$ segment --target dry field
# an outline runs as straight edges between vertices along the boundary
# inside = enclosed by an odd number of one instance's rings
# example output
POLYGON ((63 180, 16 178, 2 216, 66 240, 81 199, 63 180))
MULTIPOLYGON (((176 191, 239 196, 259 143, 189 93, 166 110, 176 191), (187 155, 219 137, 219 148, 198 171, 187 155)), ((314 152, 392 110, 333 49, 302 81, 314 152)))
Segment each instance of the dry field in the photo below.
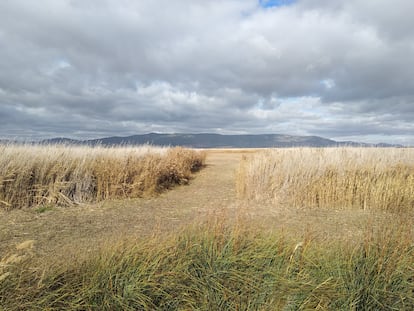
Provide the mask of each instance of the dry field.
POLYGON ((174 185, 187 183, 192 173, 201 168, 205 157, 203 153, 180 148, 163 148, 146 146, 136 147, 118 147, 110 148, 102 147, 51 145, 0 145, 0 207, 7 210, 31 207, 88 203, 117 198, 133 198, 157 193, 174 185))
POLYGON ((353 209, 392 211, 414 211, 414 149, 374 148, 293 148, 291 149, 274 149, 243 157, 240 166, 237 178, 237 187, 239 196, 244 199, 262 201, 269 201, 277 205, 304 208, 353 209))
MULTIPOLYGON (((124 200, 124 193, 115 200, 108 200, 64 208, 39 209, 35 208, 0 210, 0 299, 0 310, 295 310, 414 310, 414 276, 413 149, 361 149, 355 148, 325 149, 297 148, 270 150, 208 150, 204 168, 190 180, 184 178, 185 185, 159 194, 124 200)), ((155 157, 162 158, 170 152, 176 152, 175 159, 183 160, 184 151, 191 157, 199 153, 180 149, 161 149, 155 157)))

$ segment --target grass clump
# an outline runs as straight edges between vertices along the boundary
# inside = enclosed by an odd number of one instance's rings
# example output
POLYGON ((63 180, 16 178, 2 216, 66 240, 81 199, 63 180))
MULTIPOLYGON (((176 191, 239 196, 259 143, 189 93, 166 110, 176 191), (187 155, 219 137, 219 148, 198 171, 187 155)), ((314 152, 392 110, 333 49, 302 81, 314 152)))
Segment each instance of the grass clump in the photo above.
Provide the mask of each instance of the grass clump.
POLYGON ((99 147, 59 145, 0 145, 0 207, 7 210, 20 208, 55 205, 69 205, 79 203, 100 201, 106 199, 139 197, 160 192, 177 184, 184 184, 188 182, 192 173, 200 169, 204 162, 205 154, 196 151, 180 148, 160 148, 147 146, 135 147, 99 147))
POLYGON ((45 213, 49 211, 53 211, 55 208, 55 206, 53 205, 41 205, 37 207, 34 209, 34 213, 35 212, 39 214, 45 213))
POLYGON ((90 255, 87 259, 63 265, 55 263, 45 270, 32 268, 28 260, 13 270, 0 283, 0 305, 9 310, 192 310, 406 310, 412 310, 414 306, 414 283, 412 233, 404 226, 387 230, 383 228, 377 232, 367 231, 366 238, 360 242, 331 242, 315 243, 309 239, 299 244, 275 234, 266 234, 251 228, 213 221, 167 237, 143 241, 130 241, 106 247, 101 252, 90 255))
POLYGON ((342 209, 346 208, 375 209, 390 211, 412 211, 414 207, 414 149, 392 148, 292 148, 290 149, 276 149, 247 157, 242 160, 237 179, 239 195, 243 198, 258 200, 267 200, 295 207, 316 207, 342 209))

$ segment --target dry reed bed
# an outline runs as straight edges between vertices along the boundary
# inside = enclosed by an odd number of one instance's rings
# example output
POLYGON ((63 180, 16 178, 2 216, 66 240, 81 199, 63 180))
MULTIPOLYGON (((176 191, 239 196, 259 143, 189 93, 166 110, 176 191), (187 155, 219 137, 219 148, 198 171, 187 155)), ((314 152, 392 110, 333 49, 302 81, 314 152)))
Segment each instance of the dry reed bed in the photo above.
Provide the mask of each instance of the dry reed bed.
POLYGON ((184 148, 164 148, 147 146, 133 147, 120 147, 53 145, 0 145, 0 207, 6 210, 52 204, 65 205, 97 201, 114 198, 139 197, 157 193, 174 185, 187 183, 192 173, 199 169, 203 164, 205 154, 184 148))
POLYGON ((305 148, 275 149, 259 153, 242 159, 237 179, 238 194, 243 198, 247 199, 272 201, 280 204, 285 203, 295 207, 317 207, 341 209, 346 208, 377 209, 390 211, 413 210, 414 206, 414 149, 394 148, 349 148, 305 148))

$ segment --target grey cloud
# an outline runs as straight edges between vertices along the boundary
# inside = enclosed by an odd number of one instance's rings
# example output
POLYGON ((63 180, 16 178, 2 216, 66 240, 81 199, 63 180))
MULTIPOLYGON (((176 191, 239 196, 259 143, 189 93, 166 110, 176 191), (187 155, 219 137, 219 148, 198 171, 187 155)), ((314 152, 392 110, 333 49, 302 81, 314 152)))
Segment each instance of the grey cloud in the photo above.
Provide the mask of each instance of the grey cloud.
POLYGON ((329 137, 352 137, 360 133, 362 139, 368 139, 376 133, 388 141, 397 137, 414 144, 413 107, 414 91, 414 24, 411 14, 414 5, 412 1, 358 0, 343 1, 302 0, 292 5, 267 9, 261 8, 256 0, 204 1, 177 0, 168 2, 154 1, 107 1, 45 0, 42 4, 20 0, 0 2, 0 104, 1 136, 49 136, 60 135, 73 137, 129 134, 152 131, 223 132, 282 132, 296 134, 320 134, 329 137))

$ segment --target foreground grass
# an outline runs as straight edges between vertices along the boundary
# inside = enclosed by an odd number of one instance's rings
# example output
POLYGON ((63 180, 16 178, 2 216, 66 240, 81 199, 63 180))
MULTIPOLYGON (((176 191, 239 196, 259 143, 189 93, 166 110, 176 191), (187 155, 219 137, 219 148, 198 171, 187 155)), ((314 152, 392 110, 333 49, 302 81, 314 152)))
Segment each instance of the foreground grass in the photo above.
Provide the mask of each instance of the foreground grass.
POLYGON ((353 208, 392 211, 414 211, 414 149, 389 148, 292 148, 290 149, 276 149, 258 153, 243 159, 241 163, 237 178, 237 184, 239 196, 246 199, 263 200, 286 204, 291 207, 324 208, 334 208, 338 209, 353 208))
POLYGON ((100 201, 106 199, 139 197, 160 192, 177 184, 186 184, 193 173, 204 164, 205 154, 188 149, 180 148, 160 148, 147 146, 135 147, 115 147, 107 148, 100 146, 96 147, 63 145, 0 145, 0 207, 7 210, 28 207, 58 205, 69 205, 79 203, 100 201))
POLYGON ((414 310, 414 248, 412 244, 412 234, 410 225, 401 224, 392 228, 380 228, 377 233, 367 228, 364 241, 342 242, 328 241, 315 243, 306 238, 302 241, 293 241, 276 234, 266 234, 249 226, 227 225, 222 221, 211 221, 206 224, 191 228, 167 238, 155 238, 144 241, 131 241, 105 247, 97 254, 75 258, 63 264, 49 260, 46 268, 34 267, 30 257, 21 253, 3 258, 0 264, 0 309, 9 310, 314 310, 414 310))

